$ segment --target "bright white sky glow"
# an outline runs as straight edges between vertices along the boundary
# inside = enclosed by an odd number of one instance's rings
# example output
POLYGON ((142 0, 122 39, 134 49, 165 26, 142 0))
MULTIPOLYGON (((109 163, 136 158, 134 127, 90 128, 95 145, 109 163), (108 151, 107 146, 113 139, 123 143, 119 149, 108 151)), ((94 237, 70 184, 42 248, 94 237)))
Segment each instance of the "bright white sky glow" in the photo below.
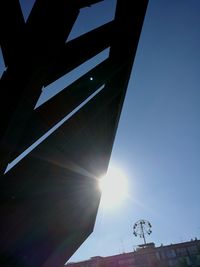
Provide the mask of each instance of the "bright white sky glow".
POLYGON ((100 204, 103 209, 109 209, 116 208, 124 201, 128 194, 128 187, 127 180, 126 176, 121 169, 114 167, 110 167, 107 172, 105 176, 101 178, 99 184, 101 192, 102 190, 101 202, 100 204))

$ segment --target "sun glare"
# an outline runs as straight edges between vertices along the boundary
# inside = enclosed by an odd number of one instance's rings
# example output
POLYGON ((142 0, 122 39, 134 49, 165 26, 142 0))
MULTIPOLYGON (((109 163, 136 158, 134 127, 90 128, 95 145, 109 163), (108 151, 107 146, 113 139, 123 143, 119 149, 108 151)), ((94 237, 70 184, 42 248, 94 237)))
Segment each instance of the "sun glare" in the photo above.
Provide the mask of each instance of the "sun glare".
POLYGON ((126 175, 119 169, 115 167, 110 167, 108 170, 106 175, 100 179, 99 184, 100 190, 102 191, 101 200, 101 207, 106 208, 114 208, 120 205, 127 196, 128 194, 128 188, 126 175))

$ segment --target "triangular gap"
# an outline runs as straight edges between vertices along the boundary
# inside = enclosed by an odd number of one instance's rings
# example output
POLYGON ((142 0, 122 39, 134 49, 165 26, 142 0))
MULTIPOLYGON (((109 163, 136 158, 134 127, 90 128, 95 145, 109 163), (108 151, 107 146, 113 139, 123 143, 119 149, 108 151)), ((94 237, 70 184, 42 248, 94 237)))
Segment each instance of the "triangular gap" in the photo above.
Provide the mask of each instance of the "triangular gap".
POLYGON ((75 109, 62 119, 47 132, 42 136, 35 142, 22 153, 18 156, 11 162, 8 164, 6 169, 4 173, 5 174, 9 171, 16 165, 26 156, 34 149, 39 145, 54 132, 68 120, 74 115, 82 108, 92 99, 98 94, 102 91, 105 86, 105 84, 100 87, 91 95, 85 100, 77 107, 75 109))
MULTIPOLYGON (((61 91, 68 86, 78 79, 90 70, 108 58, 109 54, 109 47, 98 54, 82 64, 65 75, 55 81, 43 89, 41 94, 36 104, 35 109, 42 105, 61 91)), ((90 79, 92 83, 93 77, 90 78, 90 79)))
POLYGON ((21 8, 23 15, 25 21, 27 21, 28 18, 35 2, 35 0, 27 0, 29 1, 25 0, 19 0, 21 8))
POLYGON ((6 69, 6 68, 3 55, 1 47, 0 48, 0 78, 1 78, 3 73, 6 69))
POLYGON ((84 34, 100 26, 113 20, 115 15, 116 4, 117 0, 106 0, 101 2, 100 2, 90 6, 91 7, 86 7, 80 10, 80 13, 66 41, 67 42, 78 37, 79 36, 84 34))

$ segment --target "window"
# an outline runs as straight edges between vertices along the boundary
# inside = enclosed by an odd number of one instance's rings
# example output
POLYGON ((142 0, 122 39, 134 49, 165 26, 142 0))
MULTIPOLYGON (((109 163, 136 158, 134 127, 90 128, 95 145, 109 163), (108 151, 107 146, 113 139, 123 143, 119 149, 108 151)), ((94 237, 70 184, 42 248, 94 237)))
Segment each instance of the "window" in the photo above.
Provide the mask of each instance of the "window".
POLYGON ((197 255, 196 258, 196 264, 200 265, 200 255, 197 255))
POLYGON ((187 255, 187 251, 186 248, 178 248, 176 251, 179 257, 180 256, 186 256, 187 255))
POLYGON ((167 250, 165 253, 167 258, 170 258, 168 259, 176 257, 176 254, 174 250, 172 248, 171 250, 167 250))
POLYGON ((165 259, 166 258, 165 251, 161 251, 160 254, 162 259, 165 259))
POLYGON ((198 250, 196 246, 190 246, 192 247, 188 247, 189 254, 191 255, 198 254, 198 250))
POLYGON ((179 263, 183 265, 184 266, 191 266, 192 262, 191 264, 191 261, 189 257, 183 257, 179 259, 179 263))
POLYGON ((169 260, 168 264, 169 262, 169 267, 173 267, 177 266, 177 262, 178 264, 177 259, 173 259, 169 260))
POLYGON ((160 260, 160 256, 159 252, 156 252, 156 257, 159 261, 160 260))

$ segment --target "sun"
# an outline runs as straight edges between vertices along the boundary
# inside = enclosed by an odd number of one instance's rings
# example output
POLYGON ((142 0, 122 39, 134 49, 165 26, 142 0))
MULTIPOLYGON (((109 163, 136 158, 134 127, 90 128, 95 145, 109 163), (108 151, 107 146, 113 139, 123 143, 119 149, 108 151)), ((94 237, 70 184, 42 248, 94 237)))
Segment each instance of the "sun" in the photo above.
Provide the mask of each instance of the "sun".
POLYGON ((118 207, 125 199, 127 197, 128 193, 128 189, 127 178, 124 172, 120 169, 116 167, 111 166, 108 170, 106 175, 99 180, 99 187, 102 193, 100 206, 104 209, 109 209, 118 207))

